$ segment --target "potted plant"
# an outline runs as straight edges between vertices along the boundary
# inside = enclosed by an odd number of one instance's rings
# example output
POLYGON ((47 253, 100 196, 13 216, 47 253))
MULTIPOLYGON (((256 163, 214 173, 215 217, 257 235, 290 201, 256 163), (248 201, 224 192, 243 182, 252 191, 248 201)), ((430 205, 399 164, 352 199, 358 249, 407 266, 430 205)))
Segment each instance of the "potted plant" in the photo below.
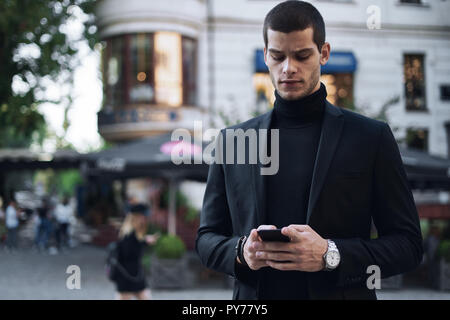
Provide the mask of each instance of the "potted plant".
POLYGON ((445 290, 450 289, 450 239, 444 239, 440 244, 437 252, 439 259, 439 290, 445 290))
POLYGON ((187 260, 185 257, 186 248, 184 243, 181 238, 176 235, 171 235, 167 234, 161 236, 156 243, 154 249, 154 253, 150 264, 151 284, 152 288, 182 288, 186 286, 187 260))

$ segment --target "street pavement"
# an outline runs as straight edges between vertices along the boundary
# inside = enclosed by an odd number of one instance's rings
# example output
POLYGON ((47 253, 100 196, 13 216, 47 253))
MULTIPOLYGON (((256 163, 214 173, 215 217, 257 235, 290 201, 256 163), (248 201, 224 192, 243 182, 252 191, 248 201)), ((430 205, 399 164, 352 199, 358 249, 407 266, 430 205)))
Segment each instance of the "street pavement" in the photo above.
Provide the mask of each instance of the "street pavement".
MULTIPOLYGON (((25 248, 13 253, 8 252, 0 247, 0 300, 22 299, 29 300, 110 300, 115 298, 115 286, 105 277, 104 264, 106 253, 105 249, 86 244, 81 244, 75 247, 56 254, 40 253, 30 248, 25 248), (73 275, 71 270, 67 273, 68 266, 77 265, 80 269, 80 289, 68 289, 67 280, 73 275)), ((193 287, 181 290, 174 289, 168 290, 152 289, 152 295, 154 300, 230 300, 232 295, 232 289, 226 285, 226 281, 219 282, 215 280, 211 282, 205 281, 201 283, 196 281, 193 287)), ((406 288, 398 290, 382 290, 377 293, 379 299, 414 300, 450 300, 450 291, 444 292, 423 288, 406 288)), ((69 281, 69 287, 76 282, 69 281)))

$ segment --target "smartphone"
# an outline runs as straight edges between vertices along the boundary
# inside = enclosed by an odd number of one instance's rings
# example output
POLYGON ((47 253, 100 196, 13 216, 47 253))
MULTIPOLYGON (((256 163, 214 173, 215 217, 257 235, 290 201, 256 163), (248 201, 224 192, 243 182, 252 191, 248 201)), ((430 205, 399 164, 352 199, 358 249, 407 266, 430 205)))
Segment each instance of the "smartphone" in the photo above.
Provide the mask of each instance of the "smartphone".
POLYGON ((281 233, 281 229, 262 229, 257 231, 259 236, 260 236, 263 241, 274 242, 290 242, 290 238, 288 236, 284 235, 281 233))

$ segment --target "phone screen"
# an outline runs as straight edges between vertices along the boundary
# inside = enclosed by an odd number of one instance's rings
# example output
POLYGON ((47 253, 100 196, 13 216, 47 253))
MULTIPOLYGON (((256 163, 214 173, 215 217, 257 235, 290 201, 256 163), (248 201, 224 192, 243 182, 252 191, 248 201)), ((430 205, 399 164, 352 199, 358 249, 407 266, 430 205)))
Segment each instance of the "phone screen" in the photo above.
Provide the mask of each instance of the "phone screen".
POLYGON ((259 236, 260 236, 263 241, 280 242, 290 242, 290 238, 288 236, 284 235, 281 233, 281 229, 263 229, 257 231, 259 236))

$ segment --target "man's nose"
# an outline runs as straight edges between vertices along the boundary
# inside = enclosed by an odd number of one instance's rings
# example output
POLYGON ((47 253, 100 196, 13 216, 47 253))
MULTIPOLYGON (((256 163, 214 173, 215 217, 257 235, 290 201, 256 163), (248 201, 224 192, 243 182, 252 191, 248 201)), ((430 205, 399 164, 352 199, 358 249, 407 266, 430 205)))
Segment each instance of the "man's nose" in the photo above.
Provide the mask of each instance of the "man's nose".
POLYGON ((287 58, 286 58, 284 62, 283 69, 283 73, 285 73, 289 75, 297 72, 298 70, 296 69, 298 69, 294 60, 295 59, 287 58))

